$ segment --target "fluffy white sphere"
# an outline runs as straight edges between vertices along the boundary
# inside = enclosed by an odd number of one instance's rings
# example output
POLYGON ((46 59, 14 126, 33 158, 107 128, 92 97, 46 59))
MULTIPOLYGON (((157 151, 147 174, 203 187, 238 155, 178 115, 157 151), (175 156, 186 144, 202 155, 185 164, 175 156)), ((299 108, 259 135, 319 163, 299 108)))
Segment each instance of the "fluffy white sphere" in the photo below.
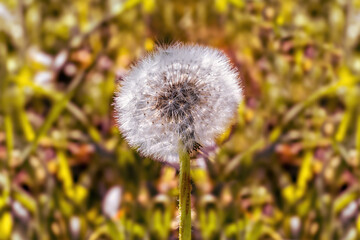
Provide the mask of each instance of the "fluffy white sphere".
POLYGON ((224 131, 233 117, 242 98, 242 92, 237 72, 231 65, 228 58, 220 51, 212 48, 195 45, 183 45, 179 44, 165 48, 160 48, 154 53, 145 57, 135 65, 121 83, 120 91, 116 95, 114 104, 118 125, 123 135, 131 146, 135 147, 145 156, 177 165, 179 161, 178 150, 180 140, 189 153, 203 146, 212 144, 215 138, 224 131))

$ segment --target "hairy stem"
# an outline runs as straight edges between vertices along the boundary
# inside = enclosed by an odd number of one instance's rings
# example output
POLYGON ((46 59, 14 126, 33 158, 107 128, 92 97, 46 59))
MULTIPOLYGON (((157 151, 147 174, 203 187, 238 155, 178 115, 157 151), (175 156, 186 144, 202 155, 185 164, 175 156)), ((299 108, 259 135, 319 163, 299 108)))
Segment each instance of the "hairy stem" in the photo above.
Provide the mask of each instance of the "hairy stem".
POLYGON ((190 197, 191 195, 190 172, 190 157, 188 153, 184 147, 181 143, 179 147, 180 169, 180 173, 179 206, 180 215, 179 236, 179 240, 191 240, 191 201, 190 197))

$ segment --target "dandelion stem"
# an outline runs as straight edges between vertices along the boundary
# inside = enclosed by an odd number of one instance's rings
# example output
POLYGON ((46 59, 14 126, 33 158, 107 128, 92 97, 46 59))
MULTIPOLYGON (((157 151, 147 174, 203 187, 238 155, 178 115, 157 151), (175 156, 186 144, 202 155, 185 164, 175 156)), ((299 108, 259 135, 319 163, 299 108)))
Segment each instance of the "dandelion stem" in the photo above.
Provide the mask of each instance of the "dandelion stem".
POLYGON ((191 195, 190 172, 190 157, 188 153, 185 149, 182 143, 180 143, 179 146, 180 170, 180 178, 179 209, 180 213, 179 236, 179 240, 191 240, 191 201, 190 197, 191 195))

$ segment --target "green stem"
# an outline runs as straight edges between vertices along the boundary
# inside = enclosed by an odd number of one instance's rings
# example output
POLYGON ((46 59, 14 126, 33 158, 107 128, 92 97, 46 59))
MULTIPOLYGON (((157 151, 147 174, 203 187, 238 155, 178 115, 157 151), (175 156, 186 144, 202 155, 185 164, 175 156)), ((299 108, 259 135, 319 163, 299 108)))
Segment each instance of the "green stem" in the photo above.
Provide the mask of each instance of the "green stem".
POLYGON ((180 178, 179 209, 180 213, 179 236, 179 240, 191 240, 191 198, 190 200, 191 195, 190 172, 190 156, 184 148, 182 143, 179 147, 180 169, 180 178))

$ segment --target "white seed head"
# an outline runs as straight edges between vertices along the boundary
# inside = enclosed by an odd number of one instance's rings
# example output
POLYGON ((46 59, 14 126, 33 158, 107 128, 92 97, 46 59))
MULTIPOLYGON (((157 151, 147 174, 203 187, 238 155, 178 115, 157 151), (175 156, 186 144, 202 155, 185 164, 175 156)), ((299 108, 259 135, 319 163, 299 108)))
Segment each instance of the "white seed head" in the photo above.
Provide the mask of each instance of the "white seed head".
POLYGON ((214 138, 224 131, 233 117, 242 98, 242 92, 238 77, 238 73, 231 65, 228 58, 220 51, 212 48, 195 45, 184 45, 178 44, 165 48, 160 48, 154 53, 145 57, 133 67, 129 73, 122 81, 120 90, 116 95, 114 103, 117 121, 120 130, 131 146, 135 147, 144 155, 176 165, 179 161, 178 151, 180 140, 188 152, 196 150, 202 146, 213 144, 214 138))

